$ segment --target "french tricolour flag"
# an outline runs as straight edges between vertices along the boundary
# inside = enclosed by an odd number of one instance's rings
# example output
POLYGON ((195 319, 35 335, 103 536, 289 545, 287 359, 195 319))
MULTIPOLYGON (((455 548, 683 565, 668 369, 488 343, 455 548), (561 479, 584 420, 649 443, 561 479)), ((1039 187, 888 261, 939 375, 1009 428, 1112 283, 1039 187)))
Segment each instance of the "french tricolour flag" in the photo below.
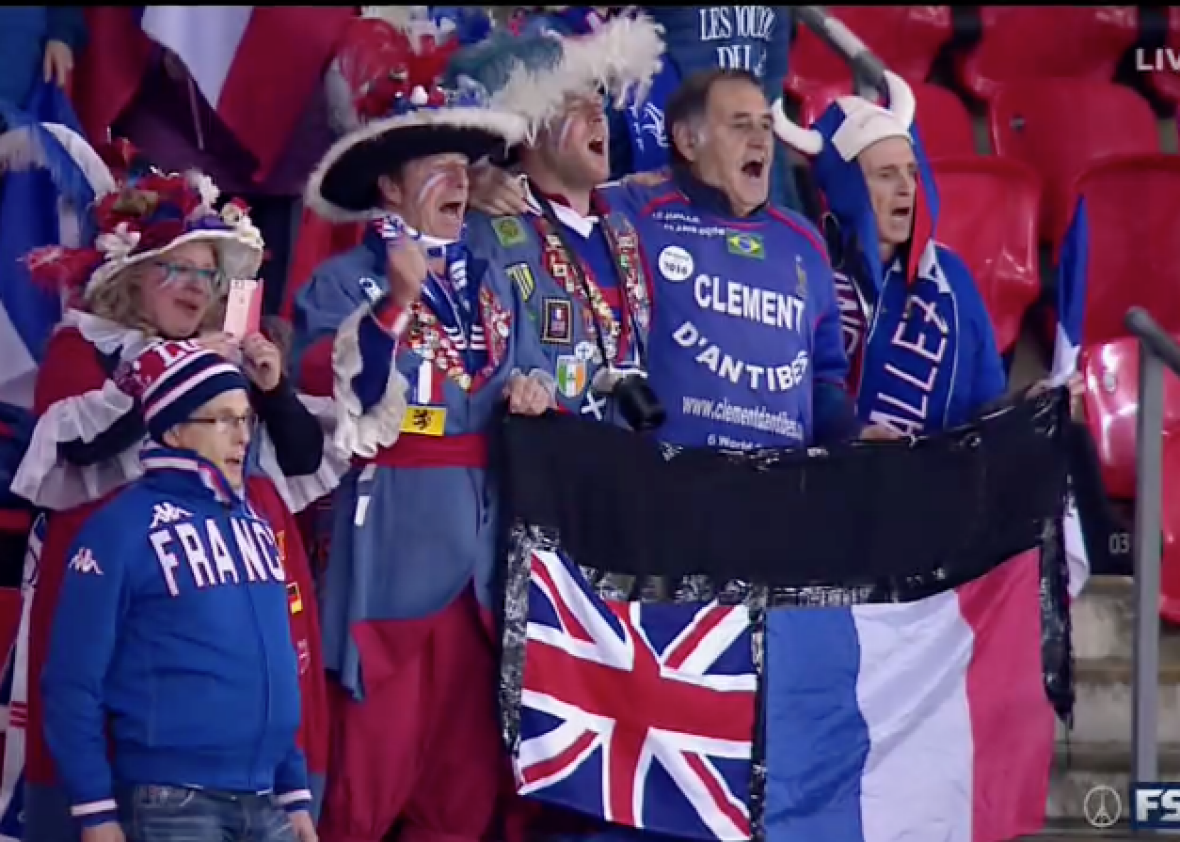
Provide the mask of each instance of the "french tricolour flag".
POLYGON ((347 23, 358 13, 356 7, 151 6, 147 7, 95 7, 86 11, 91 47, 84 53, 76 77, 78 108, 89 137, 100 141, 137 92, 150 61, 153 41, 171 50, 183 61, 197 89, 238 141, 257 160, 256 179, 263 180, 281 156, 315 86, 319 84, 347 23))
POLYGON ((1054 716, 1043 687, 1037 552, 1020 555, 969 584, 913 603, 830 608, 780 609, 768 611, 764 698, 767 781, 764 818, 766 838, 779 842, 896 842, 917 838, 957 842, 997 842, 1035 832, 1043 825, 1054 736, 1054 716))
POLYGON ((312 91, 319 83, 345 26, 356 14, 355 7, 145 6, 140 25, 150 38, 180 56, 200 92, 241 144, 259 162, 256 177, 263 178, 277 162, 301 116, 312 91))

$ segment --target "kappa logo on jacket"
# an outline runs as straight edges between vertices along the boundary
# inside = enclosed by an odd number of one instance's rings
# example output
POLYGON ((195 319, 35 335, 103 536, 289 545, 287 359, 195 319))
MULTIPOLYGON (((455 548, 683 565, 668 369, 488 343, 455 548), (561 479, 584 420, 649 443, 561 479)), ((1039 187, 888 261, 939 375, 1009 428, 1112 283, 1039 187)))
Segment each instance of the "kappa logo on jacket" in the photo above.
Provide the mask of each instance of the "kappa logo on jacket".
POLYGON ((154 505, 152 520, 149 529, 154 530, 162 526, 190 518, 192 517, 192 513, 169 502, 154 505))
POLYGON ((69 563, 68 568, 81 574, 92 575, 104 575, 92 552, 87 547, 82 547, 75 554, 69 563))

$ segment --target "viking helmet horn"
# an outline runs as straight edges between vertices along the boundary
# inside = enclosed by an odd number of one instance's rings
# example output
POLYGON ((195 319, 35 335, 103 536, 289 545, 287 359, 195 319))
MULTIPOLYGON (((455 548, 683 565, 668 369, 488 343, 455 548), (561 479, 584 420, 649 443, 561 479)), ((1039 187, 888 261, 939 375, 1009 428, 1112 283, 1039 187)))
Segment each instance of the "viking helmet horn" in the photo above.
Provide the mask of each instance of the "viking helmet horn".
POLYGON ((785 113, 781 96, 773 105, 773 125, 776 136, 783 142, 802 153, 809 155, 817 155, 823 150, 824 144, 823 136, 817 131, 813 129, 805 129, 788 118, 785 113))
MULTIPOLYGON (((773 105, 774 134, 783 142, 802 153, 809 155, 818 155, 824 148, 824 138, 818 131, 801 127, 786 116, 782 98, 778 98, 773 105)), ((883 74, 889 101, 888 109, 907 130, 911 128, 916 111, 916 102, 911 88, 902 78, 887 69, 883 74)))
POLYGON ((909 130, 912 126, 916 111, 916 101, 911 88, 901 77, 886 69, 884 75, 889 101, 888 110, 909 130))

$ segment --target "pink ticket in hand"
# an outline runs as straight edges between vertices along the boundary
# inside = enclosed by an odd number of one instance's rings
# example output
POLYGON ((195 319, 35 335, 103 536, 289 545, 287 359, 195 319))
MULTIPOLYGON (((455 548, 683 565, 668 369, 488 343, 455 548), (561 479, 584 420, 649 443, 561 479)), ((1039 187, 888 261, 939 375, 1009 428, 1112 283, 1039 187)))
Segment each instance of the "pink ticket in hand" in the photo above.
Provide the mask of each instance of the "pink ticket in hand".
POLYGON ((263 289, 262 281, 247 279, 233 279, 231 283, 226 308, 224 331, 240 340, 251 334, 258 332, 260 327, 263 289))

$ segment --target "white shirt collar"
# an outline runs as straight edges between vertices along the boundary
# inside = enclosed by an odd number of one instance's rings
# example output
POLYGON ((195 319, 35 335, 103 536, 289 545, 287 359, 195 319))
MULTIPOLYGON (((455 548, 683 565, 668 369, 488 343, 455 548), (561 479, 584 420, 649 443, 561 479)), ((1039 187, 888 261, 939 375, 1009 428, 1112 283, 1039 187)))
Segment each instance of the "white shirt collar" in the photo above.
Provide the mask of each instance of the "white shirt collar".
MULTIPOLYGON (((598 216, 594 215, 584 216, 561 202, 550 202, 551 205, 558 220, 584 238, 589 238, 599 220, 598 216)), ((531 184, 527 179, 525 183, 526 199, 530 211, 538 215, 542 215, 542 209, 532 190, 531 184)))

